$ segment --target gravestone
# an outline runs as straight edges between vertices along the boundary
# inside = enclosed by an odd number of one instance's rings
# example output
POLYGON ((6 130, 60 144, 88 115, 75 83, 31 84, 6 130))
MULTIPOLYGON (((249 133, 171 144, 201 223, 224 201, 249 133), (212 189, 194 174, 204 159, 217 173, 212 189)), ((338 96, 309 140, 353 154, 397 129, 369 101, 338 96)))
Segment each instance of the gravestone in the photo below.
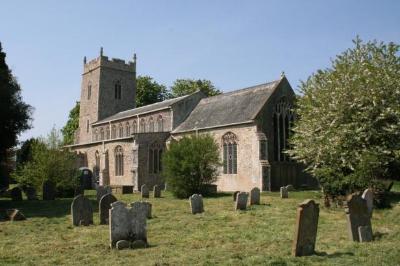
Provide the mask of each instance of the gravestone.
POLYGON ((12 201, 22 201, 22 190, 18 187, 13 187, 15 188, 11 189, 10 193, 12 201))
POLYGON ((238 193, 240 193, 240 191, 235 191, 233 194, 233 201, 236 202, 236 198, 238 193))
POLYGON ((116 197, 110 193, 103 195, 99 203, 99 210, 100 224, 108 224, 109 222, 109 210, 111 207, 111 205, 112 203, 117 201, 116 197))
POLYGON ((142 198, 149 198, 149 189, 146 184, 145 184, 141 186, 141 194, 142 198))
POLYGON ((25 216, 22 213, 22 212, 17 209, 8 209, 6 212, 7 218, 11 221, 17 221, 26 220, 25 216))
POLYGON ((372 218, 373 208, 373 201, 374 195, 372 190, 371 189, 367 189, 363 192, 362 197, 366 202, 369 213, 372 218))
POLYGON ((237 195, 235 205, 235 210, 246 210, 247 206, 247 203, 249 194, 245 192, 239 192, 237 195))
POLYGON ((93 224, 93 212, 91 203, 89 199, 82 195, 77 195, 73 200, 71 207, 72 223, 74 226, 78 226, 82 225, 87 226, 91 224, 93 224))
POLYGON ((254 188, 250 191, 250 205, 259 205, 260 203, 260 189, 256 187, 254 188))
POLYGON ((151 219, 152 217, 152 204, 149 202, 141 201, 141 202, 145 207, 147 211, 146 214, 146 218, 151 219))
POLYGON ((198 194, 193 194, 193 195, 189 197, 189 201, 191 209, 192 214, 195 214, 204 212, 203 198, 202 195, 198 194))
POLYGON ((32 187, 29 186, 25 188, 25 191, 24 191, 28 200, 38 200, 36 190, 34 187, 32 187))
POLYGON ((111 194, 112 192, 112 190, 110 186, 97 186, 96 190, 96 194, 97 202, 99 203, 102 197, 107 194, 111 194))
POLYGON ((42 196, 43 200, 55 200, 56 193, 56 189, 55 185, 52 181, 48 180, 46 180, 43 184, 43 192, 42 196))
POLYGON ((350 194, 347 199, 345 209, 347 220, 348 233, 350 240, 360 242, 358 228, 361 226, 368 226, 371 228, 370 214, 369 213, 366 201, 358 194, 350 194))
POLYGON ((359 226, 358 229, 359 238, 360 242, 369 242, 373 240, 373 236, 372 229, 370 226, 359 226))
POLYGON ((319 214, 319 204, 317 204, 312 200, 306 200, 298 206, 297 213, 296 225, 294 241, 293 240, 292 255, 295 256, 306 256, 314 254, 315 250, 315 246, 317 233, 319 214))
POLYGON ((288 198, 288 191, 286 187, 281 187, 280 190, 280 194, 281 198, 288 198))
MULTIPOLYGON (((110 222, 109 220, 110 244, 111 248, 116 248, 116 244, 121 240, 129 241, 131 247, 135 248, 138 245, 134 245, 134 242, 140 240, 144 242, 146 248, 147 244, 147 236, 146 225, 147 207, 141 202, 135 202, 131 204, 131 208, 127 208, 123 202, 118 201, 111 204, 111 208, 109 211, 110 222)), ((128 246, 124 241, 121 245, 124 247, 128 246)))
POLYGON ((156 184, 153 188, 153 197, 156 198, 160 198, 161 196, 161 188, 157 185, 156 184))

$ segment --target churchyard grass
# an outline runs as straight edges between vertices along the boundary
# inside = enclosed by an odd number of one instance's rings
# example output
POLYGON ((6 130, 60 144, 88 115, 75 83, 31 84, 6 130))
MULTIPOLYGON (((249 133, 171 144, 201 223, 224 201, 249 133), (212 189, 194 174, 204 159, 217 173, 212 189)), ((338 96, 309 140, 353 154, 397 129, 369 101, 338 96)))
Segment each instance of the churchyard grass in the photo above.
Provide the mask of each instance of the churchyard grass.
MULTIPOLYGON (((151 198, 147 200, 153 204, 153 218, 148 221, 148 236, 149 248, 136 250, 110 250, 108 225, 99 225, 98 209, 95 191, 85 191, 93 205, 95 225, 84 227, 75 227, 71 226, 70 205, 73 199, 58 199, 54 201, 31 201, 13 202, 4 198, 0 198, 0 209, 19 208, 25 215, 28 220, 15 222, 0 221, 0 265, 149 265, 213 265, 217 264, 228 265, 400 265, 400 196, 393 198, 392 208, 374 211, 372 222, 375 241, 367 243, 356 243, 348 240, 344 209, 336 208, 327 209, 323 207, 321 194, 317 191, 289 192, 289 199, 281 199, 278 192, 261 194, 261 205, 251 206, 245 211, 234 211, 234 203, 231 194, 221 194, 216 197, 204 198, 204 213, 191 215, 188 200, 174 199, 171 194, 163 191, 162 198, 151 198), (291 250, 295 227, 297 204, 308 198, 320 203, 320 214, 316 247, 316 255, 305 257, 291 257, 291 250)), ((121 195, 117 194, 118 199, 128 203, 140 199, 140 194, 121 195)), ((399 190, 399 183, 395 183, 394 189, 399 190)))

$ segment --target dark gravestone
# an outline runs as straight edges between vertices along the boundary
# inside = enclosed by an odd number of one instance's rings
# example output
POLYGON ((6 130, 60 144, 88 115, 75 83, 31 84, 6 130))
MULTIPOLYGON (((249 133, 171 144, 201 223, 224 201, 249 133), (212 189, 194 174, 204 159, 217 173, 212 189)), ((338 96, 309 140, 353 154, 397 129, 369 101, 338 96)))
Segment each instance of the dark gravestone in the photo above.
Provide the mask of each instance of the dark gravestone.
POLYGON ((77 195, 74 199, 71 205, 72 224, 75 226, 79 226, 82 225, 86 226, 92 224, 93 224, 93 211, 91 203, 89 199, 82 195, 77 195))
POLYGON ((81 173, 80 180, 80 184, 83 189, 92 189, 92 171, 88 169, 83 169, 81 173))
POLYGON ((260 203, 260 189, 256 187, 254 188, 250 191, 250 205, 259 205, 260 203))
POLYGON ((292 254, 294 256, 306 256, 314 254, 315 250, 315 246, 317 233, 319 214, 319 204, 317 204, 312 200, 306 200, 299 205, 297 211, 296 229, 293 243, 292 254))
POLYGON ((359 226, 358 229, 359 238, 360 242, 369 242, 373 240, 373 236, 372 229, 370 226, 359 226))
POLYGON ((112 191, 111 187, 107 186, 97 186, 96 191, 96 197, 98 204, 100 201, 100 200, 104 195, 112 193, 112 191))
POLYGON ((236 202, 236 198, 238 193, 240 193, 240 191, 235 191, 233 194, 233 201, 236 202))
POLYGON ((43 183, 43 194, 42 196, 43 200, 55 200, 56 192, 56 188, 55 184, 51 181, 48 180, 43 183))
POLYGON ((189 197, 189 201, 191 209, 192 214, 195 214, 204 212, 203 198, 202 195, 198 194, 193 194, 193 195, 189 197))
POLYGON ((246 210, 247 206, 248 196, 249 194, 245 192, 241 192, 237 194, 235 205, 235 210, 246 210))
POLYGON ((36 190, 34 187, 32 187, 29 186, 25 188, 25 191, 24 191, 28 200, 38 200, 36 190))
POLYGON ((142 198, 149 198, 149 189, 146 184, 145 184, 141 186, 141 194, 142 198))
POLYGON ((100 224, 108 224, 109 222, 109 209, 111 209, 111 205, 112 203, 117 201, 116 197, 110 193, 102 196, 99 203, 99 208, 100 224))
POLYGON ((156 185, 153 187, 153 197, 156 198, 160 198, 161 196, 161 190, 160 186, 156 185))
POLYGON ((348 232, 350 240, 355 241, 360 241, 358 228, 361 226, 368 226, 371 228, 370 214, 369 213, 366 200, 365 200, 358 194, 350 194, 347 199, 345 209, 347 220, 348 232))
POLYGON ((22 201, 22 190, 18 187, 13 187, 15 188, 11 189, 10 193, 12 201, 22 201))
POLYGON ((373 210, 374 204, 373 206, 374 195, 372 189, 367 189, 363 192, 362 197, 365 201, 366 200, 367 207, 370 215, 372 217, 373 210))

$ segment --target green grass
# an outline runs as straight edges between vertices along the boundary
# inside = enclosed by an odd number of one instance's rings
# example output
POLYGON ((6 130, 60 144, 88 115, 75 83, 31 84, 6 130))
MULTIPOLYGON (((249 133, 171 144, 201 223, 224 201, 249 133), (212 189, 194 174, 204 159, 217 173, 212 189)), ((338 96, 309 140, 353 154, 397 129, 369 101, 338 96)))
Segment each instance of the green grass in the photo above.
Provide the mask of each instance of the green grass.
MULTIPOLYGON (((317 255, 297 258, 290 256, 294 230, 297 204, 308 198, 314 199, 321 203, 321 196, 318 191, 292 192, 289 199, 280 199, 278 193, 263 193, 261 198, 263 205, 250 207, 247 211, 234 211, 231 194, 223 194, 218 197, 204 199, 205 213, 198 215, 190 214, 188 200, 176 200, 168 193, 163 194, 164 198, 148 200, 153 204, 153 219, 148 220, 148 234, 149 248, 137 250, 110 250, 108 226, 98 225, 99 221, 94 192, 89 190, 89 196, 95 209, 94 218, 95 225, 86 227, 72 227, 70 219, 70 204, 72 199, 61 199, 54 201, 34 201, 12 202, 7 199, 0 199, 0 209, 18 208, 28 217, 26 221, 12 222, 4 221, 0 222, 0 265, 59 265, 63 264, 74 265, 213 265, 217 264, 228 265, 400 265, 400 197, 394 199, 393 208, 374 211, 372 223, 376 241, 368 243, 355 243, 348 240, 345 214, 343 209, 326 209, 321 206, 316 247, 317 255)), ((118 199, 128 203, 140 199, 138 194, 131 195, 116 195, 118 199)))

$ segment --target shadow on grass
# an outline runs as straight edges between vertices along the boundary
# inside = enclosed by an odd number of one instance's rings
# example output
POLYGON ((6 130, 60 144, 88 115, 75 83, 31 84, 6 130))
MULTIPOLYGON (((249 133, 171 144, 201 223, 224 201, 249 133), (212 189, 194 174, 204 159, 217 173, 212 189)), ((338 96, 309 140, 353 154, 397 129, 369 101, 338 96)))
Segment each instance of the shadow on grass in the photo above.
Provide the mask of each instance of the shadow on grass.
POLYGON ((228 196, 232 196, 234 194, 232 193, 218 192, 220 193, 212 194, 208 194, 210 195, 205 194, 204 197, 207 198, 219 198, 228 196))
MULTIPOLYGON (((72 198, 62 198, 51 201, 51 200, 47 201, 39 200, 29 201, 25 200, 21 201, 15 201, 0 199, 0 213, 4 213, 8 209, 19 209, 27 218, 36 217, 45 217, 47 218, 62 217, 70 214, 71 208, 72 198)), ((92 204, 93 209, 94 213, 98 211, 98 205, 96 200, 90 200, 92 204)))
POLYGON ((376 242, 376 240, 380 240, 383 236, 388 235, 388 233, 374 232, 373 234, 373 238, 376 242))
POLYGON ((346 256, 354 256, 354 253, 352 252, 336 252, 329 254, 325 252, 315 252, 315 255, 320 256, 321 256, 329 258, 334 258, 346 256))

